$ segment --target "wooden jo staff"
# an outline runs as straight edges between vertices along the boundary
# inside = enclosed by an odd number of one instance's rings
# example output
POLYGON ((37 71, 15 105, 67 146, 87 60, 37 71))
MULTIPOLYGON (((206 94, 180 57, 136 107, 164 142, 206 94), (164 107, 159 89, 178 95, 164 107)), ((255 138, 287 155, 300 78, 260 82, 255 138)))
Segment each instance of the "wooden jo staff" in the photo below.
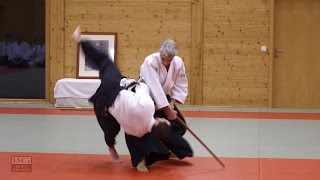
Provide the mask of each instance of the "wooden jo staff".
POLYGON ((181 125, 185 128, 200 142, 205 148, 218 162, 224 169, 225 167, 225 166, 221 161, 207 146, 192 130, 177 116, 177 119, 181 125))

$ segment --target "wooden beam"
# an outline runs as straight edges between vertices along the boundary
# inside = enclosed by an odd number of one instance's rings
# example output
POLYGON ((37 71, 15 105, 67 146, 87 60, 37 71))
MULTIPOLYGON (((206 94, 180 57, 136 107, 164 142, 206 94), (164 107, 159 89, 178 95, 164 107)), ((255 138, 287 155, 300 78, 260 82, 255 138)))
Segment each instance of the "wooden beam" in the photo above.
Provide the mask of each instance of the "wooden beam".
POLYGON ((269 80, 268 87, 269 85, 268 94, 268 107, 271 108, 273 107, 273 67, 274 53, 273 49, 274 51, 274 15, 275 9, 274 11, 275 5, 274 7, 275 1, 276 0, 271 0, 270 5, 270 36, 269 61, 269 80))
POLYGON ((46 33, 47 33, 46 38, 46 43, 47 47, 46 52, 46 69, 48 72, 49 84, 46 90, 49 94, 49 99, 50 104, 55 102, 54 95, 54 88, 55 84, 59 79, 64 78, 64 51, 65 47, 64 36, 64 0, 56 0, 54 1, 46 0, 47 13, 46 33))
POLYGON ((193 105, 202 105, 203 103, 203 42, 204 14, 204 0, 192 0, 191 5, 192 3, 192 9, 191 38, 191 42, 190 73, 190 94, 189 92, 190 100, 190 104, 193 105))

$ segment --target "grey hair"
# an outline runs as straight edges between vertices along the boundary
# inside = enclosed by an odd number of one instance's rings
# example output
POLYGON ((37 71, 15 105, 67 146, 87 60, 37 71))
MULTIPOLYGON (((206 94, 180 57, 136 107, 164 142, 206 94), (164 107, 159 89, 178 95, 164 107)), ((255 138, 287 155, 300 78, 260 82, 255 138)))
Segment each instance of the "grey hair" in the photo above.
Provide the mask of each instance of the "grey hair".
POLYGON ((167 56, 171 57, 175 56, 177 53, 177 46, 175 42, 176 41, 170 40, 172 39, 168 39, 166 40, 161 44, 160 49, 160 53, 162 53, 166 56, 169 57, 167 56))

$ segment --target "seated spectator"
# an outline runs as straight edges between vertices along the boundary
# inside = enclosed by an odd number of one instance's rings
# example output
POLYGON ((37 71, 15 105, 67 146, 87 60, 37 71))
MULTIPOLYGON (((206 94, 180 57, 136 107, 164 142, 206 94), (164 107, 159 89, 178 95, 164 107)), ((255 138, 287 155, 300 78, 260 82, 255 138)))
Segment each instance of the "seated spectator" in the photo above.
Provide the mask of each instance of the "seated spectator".
POLYGON ((12 34, 7 33, 4 37, 4 41, 0 42, 0 66, 7 66, 8 64, 8 52, 10 51, 10 47, 13 41, 13 37, 12 34))
POLYGON ((12 43, 10 51, 8 55, 8 66, 11 67, 27 67, 29 63, 30 57, 30 50, 31 52, 30 45, 26 42, 24 41, 22 35, 20 34, 19 33, 16 37, 16 41, 12 43))
POLYGON ((31 49, 31 51, 29 65, 39 67, 45 67, 45 45, 43 41, 43 38, 37 38, 34 43, 31 49))

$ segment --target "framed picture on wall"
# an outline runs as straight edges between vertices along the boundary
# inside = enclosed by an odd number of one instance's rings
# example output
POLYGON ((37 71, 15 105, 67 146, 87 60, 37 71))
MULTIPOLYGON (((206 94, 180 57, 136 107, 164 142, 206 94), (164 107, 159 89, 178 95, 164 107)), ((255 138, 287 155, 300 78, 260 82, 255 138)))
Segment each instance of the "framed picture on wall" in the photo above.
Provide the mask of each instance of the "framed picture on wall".
MULTIPOLYGON (((116 50, 117 44, 117 33, 113 32, 83 32, 81 35, 81 40, 83 40, 87 41, 97 48, 97 50, 98 50, 104 53, 108 53, 111 58, 115 64, 117 48, 116 50)), ((87 56, 85 56, 79 44, 78 43, 77 52, 77 78, 80 79, 86 79, 99 78, 99 74, 98 69, 87 56)))

